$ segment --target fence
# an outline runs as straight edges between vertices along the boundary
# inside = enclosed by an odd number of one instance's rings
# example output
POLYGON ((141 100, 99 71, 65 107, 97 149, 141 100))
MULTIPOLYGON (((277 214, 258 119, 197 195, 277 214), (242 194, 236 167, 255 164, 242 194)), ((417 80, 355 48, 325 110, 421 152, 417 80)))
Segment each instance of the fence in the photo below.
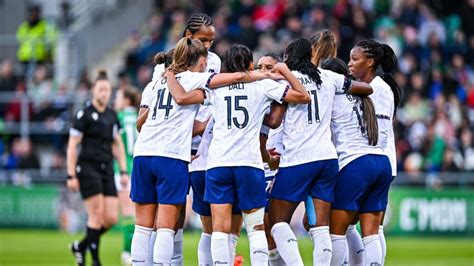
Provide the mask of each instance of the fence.
MULTIPOLYGON (((387 234, 398 235, 429 235, 452 236, 474 236, 474 177, 471 173, 469 182, 465 183, 441 187, 435 189, 426 187, 402 185, 396 183, 392 186, 389 196, 389 202, 385 222, 385 230, 387 234)), ((65 187, 65 171, 53 171, 49 172, 33 171, 11 171, 3 174, 3 183, 0 187, 0 227, 43 228, 64 228, 71 231, 83 229, 73 225, 83 225, 79 222, 85 219, 82 214, 83 210, 77 194, 68 193, 65 187), (17 182, 20 186, 14 185, 15 175, 27 175, 31 180, 25 183, 17 182), (7 175, 12 179, 5 183, 7 175)), ((453 179, 459 174, 453 173, 444 173, 443 175, 453 179)), ((188 226, 193 227, 193 222, 188 226)), ((402 178, 406 174, 401 174, 402 178)))

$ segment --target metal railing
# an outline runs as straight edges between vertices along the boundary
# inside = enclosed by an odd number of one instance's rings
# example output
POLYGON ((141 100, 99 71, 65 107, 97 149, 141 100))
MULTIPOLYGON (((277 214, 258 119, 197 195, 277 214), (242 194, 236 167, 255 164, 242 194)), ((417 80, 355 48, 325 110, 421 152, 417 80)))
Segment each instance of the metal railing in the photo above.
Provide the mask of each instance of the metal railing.
POLYGON ((32 117, 30 115, 30 106, 39 102, 27 93, 20 93, 16 92, 12 93, 0 93, 0 106, 4 107, 13 102, 19 103, 20 107, 20 121, 10 121, 0 118, 0 135, 7 134, 13 134, 28 138, 31 135, 63 135, 68 134, 71 118, 77 109, 83 106, 84 102, 76 100, 72 95, 62 102, 67 106, 62 112, 68 116, 65 118, 59 118, 52 121, 44 122, 46 121, 32 121, 32 117))

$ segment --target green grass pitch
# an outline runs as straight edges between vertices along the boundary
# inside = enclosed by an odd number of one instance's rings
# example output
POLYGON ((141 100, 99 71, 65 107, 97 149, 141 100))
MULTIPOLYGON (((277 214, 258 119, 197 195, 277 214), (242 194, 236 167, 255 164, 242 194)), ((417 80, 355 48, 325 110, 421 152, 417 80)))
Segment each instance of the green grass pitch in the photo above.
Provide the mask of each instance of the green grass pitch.
MULTIPOLYGON (((0 265, 74 265, 72 256, 67 248, 67 244, 83 235, 73 235, 51 230, 34 230, 0 229, 0 265)), ((408 237, 387 237, 388 255, 386 265, 474 265, 474 240, 470 238, 408 237)), ((101 257, 105 266, 114 265, 120 265, 120 256, 122 244, 121 234, 117 232, 112 232, 105 235, 101 242, 101 257)), ((200 234, 196 233, 186 233, 184 244, 185 265, 197 265, 197 246, 200 234)), ((308 238, 300 238, 300 250, 306 265, 311 265, 312 244, 308 238)), ((239 241, 237 253, 244 255, 244 265, 250 265, 248 254, 248 242, 244 234, 239 241)))

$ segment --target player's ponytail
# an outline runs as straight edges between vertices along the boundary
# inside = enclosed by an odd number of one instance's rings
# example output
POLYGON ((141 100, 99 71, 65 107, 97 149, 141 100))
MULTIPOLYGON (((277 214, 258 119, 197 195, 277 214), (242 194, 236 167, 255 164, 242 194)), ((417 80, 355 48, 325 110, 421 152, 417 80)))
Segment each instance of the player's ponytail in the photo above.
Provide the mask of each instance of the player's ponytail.
POLYGON ((331 58, 335 58, 337 55, 337 46, 334 34, 328 29, 325 29, 318 32, 309 39, 312 49, 312 57, 311 61, 315 66, 319 66, 323 60, 331 58))
POLYGON ((104 69, 99 69, 97 73, 96 82, 100 80, 108 80, 108 75, 106 70, 104 69))
POLYGON ((322 82, 319 73, 320 73, 316 66, 311 63, 311 44, 306 38, 300 38, 293 41, 289 44, 285 50, 285 62, 290 70, 294 70, 306 75, 314 82, 319 86, 322 82))
POLYGON ((402 96, 402 92, 399 86, 391 73, 395 68, 397 64, 397 58, 392 48, 388 45, 379 43, 372 39, 366 39, 358 42, 355 46, 362 48, 367 58, 371 58, 374 59, 374 65, 372 66, 376 75, 380 76, 390 87, 394 95, 394 115, 395 117, 397 105, 398 106, 402 96))
POLYGON ((172 63, 173 59, 174 47, 167 52, 161 52, 157 53, 154 57, 154 63, 157 64, 164 64, 165 67, 169 67, 172 63))
POLYGON ((95 87, 96 84, 100 81, 105 81, 109 82, 107 71, 104 69, 100 69, 97 71, 97 75, 95 80, 94 81, 92 88, 95 87))
POLYGON ((369 145, 376 146, 378 142, 378 123, 377 121, 375 109, 372 100, 367 96, 365 97, 361 97, 361 108, 363 111, 363 118, 365 125, 366 132, 369 143, 369 145))
MULTIPOLYGON (((364 134, 367 136, 369 144, 373 146, 377 145, 378 139, 378 124, 377 120, 374 106, 372 100, 367 96, 363 97, 351 96, 360 99, 360 108, 364 114, 362 118, 364 125, 362 129, 364 134)), ((343 60, 336 58, 325 59, 321 64, 322 69, 330 70, 336 73, 338 73, 350 78, 349 71, 347 66, 343 60)))
POLYGON ((207 57, 208 52, 204 45, 203 45, 201 41, 195 39, 191 39, 186 37, 182 37, 178 42, 174 50, 173 57, 173 61, 171 65, 167 68, 177 74, 186 71, 191 66, 195 65, 198 61, 201 56, 207 57))

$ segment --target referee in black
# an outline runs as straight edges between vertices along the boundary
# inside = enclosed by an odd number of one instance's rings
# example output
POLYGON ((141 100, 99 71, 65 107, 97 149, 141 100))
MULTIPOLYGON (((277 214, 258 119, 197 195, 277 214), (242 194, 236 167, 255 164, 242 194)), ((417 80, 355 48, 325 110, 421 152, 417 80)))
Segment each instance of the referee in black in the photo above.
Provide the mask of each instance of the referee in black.
POLYGON ((117 192, 114 180, 113 163, 114 153, 120 167, 122 176, 121 180, 123 186, 127 185, 129 177, 127 172, 125 154, 122 138, 119 133, 120 127, 115 111, 107 107, 112 93, 112 88, 105 71, 100 71, 92 89, 92 100, 85 108, 77 112, 72 123, 67 150, 67 170, 68 176, 67 185, 70 191, 75 192, 80 191, 85 204, 88 216, 86 237, 81 241, 75 240, 70 247, 78 266, 85 265, 85 254, 88 249, 91 253, 94 266, 102 265, 99 258, 99 243, 100 237, 105 231, 116 223, 118 218, 118 203, 117 192), (81 144, 79 156, 77 146, 81 144))

